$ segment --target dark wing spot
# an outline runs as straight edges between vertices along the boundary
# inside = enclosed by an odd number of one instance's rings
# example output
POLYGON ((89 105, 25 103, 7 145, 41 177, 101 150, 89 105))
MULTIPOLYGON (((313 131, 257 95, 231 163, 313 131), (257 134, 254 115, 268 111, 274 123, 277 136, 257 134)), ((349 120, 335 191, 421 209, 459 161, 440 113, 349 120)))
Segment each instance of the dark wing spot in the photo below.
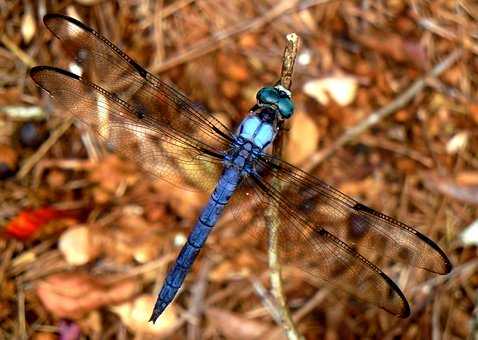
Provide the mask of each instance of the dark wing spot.
POLYGON ((349 218, 348 221, 348 226, 347 230, 348 236, 351 239, 355 241, 362 239, 368 232, 370 228, 370 224, 368 222, 367 218, 358 214, 352 213, 351 213, 349 218))
POLYGON ((329 278, 335 279, 333 278, 338 278, 345 274, 345 272, 349 269, 349 265, 347 263, 337 260, 335 260, 329 270, 329 278))
POLYGON ((317 204, 317 197, 312 197, 302 200, 302 203, 298 206, 299 210, 305 214, 310 214, 315 208, 317 204))
POLYGON ((143 104, 136 102, 134 106, 134 111, 136 114, 137 118, 141 119, 145 118, 145 116, 149 113, 147 108, 143 104))
POLYGON ((412 261, 413 254, 411 250, 407 248, 403 247, 401 247, 397 255, 400 260, 405 262, 406 263, 411 263, 412 261))

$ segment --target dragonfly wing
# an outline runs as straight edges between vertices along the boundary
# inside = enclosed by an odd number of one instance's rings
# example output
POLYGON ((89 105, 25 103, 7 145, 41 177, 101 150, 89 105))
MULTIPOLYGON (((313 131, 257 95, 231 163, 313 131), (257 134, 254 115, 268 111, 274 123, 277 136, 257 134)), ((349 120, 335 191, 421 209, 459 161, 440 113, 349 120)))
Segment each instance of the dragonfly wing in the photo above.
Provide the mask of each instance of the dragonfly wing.
POLYGON ((95 133, 99 139, 106 143, 117 153, 134 161, 153 176, 159 177, 179 186, 184 184, 185 180, 201 190, 209 191, 213 188, 222 168, 222 152, 202 142, 193 138, 183 131, 177 131, 169 126, 156 121, 149 115, 144 115, 141 109, 122 100, 115 95, 81 77, 61 69, 46 66, 34 67, 30 72, 31 77, 37 84, 50 93, 58 108, 66 115, 73 116, 88 125, 95 133))
POLYGON ((349 246, 325 229, 316 226, 298 211, 263 179, 251 176, 247 178, 238 192, 233 195, 230 210, 236 218, 236 222, 244 220, 244 215, 240 208, 243 202, 254 202, 256 206, 255 210, 261 212, 246 223, 247 234, 264 246, 268 245, 269 235, 267 220, 264 215, 274 207, 275 214, 269 218, 277 225, 278 257, 282 264, 294 266, 309 274, 351 294, 363 301, 379 306, 393 314, 405 317, 410 314, 408 302, 399 288, 386 274, 349 246))
POLYGON ((312 224, 314 228, 320 231, 324 230, 350 245, 361 254, 371 260, 374 256, 386 256, 395 260, 413 265, 436 273, 445 274, 451 271, 452 265, 444 252, 431 240, 413 228, 388 216, 374 210, 358 202, 317 178, 312 176, 288 163, 272 156, 265 155, 258 162, 257 170, 264 182, 269 186, 274 182, 283 186, 281 193, 277 193, 277 200, 286 202, 298 214, 312 224))
POLYGON ((183 94, 171 84, 149 73, 102 35, 80 22, 70 17, 59 14, 47 14, 44 18, 44 23, 61 42, 67 52, 82 69, 82 77, 97 85, 133 106, 152 122, 166 126, 195 138, 211 146, 217 147, 223 150, 229 146, 232 137, 228 129, 211 114, 195 105, 183 94))

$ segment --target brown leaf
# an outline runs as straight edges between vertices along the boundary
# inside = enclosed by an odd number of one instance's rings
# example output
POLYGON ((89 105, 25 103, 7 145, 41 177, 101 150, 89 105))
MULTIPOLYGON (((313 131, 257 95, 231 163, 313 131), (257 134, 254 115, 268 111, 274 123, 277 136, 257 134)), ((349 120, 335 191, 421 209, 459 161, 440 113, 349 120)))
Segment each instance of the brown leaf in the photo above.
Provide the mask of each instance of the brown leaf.
POLYGON ((319 140, 319 131, 313 119, 311 119, 308 115, 301 111, 297 111, 292 120, 286 152, 286 158, 293 164, 299 164, 308 158, 316 151, 319 140))
POLYGON ((175 211, 178 215, 186 219, 192 220, 196 219, 200 210, 204 205, 207 195, 206 193, 195 191, 193 189, 189 189, 185 186, 181 189, 163 180, 158 180, 154 182, 154 187, 156 191, 160 192, 164 199, 175 211))
POLYGON ((264 334, 269 328, 270 326, 261 321, 250 320, 236 314, 234 314, 218 308, 208 308, 206 312, 211 323, 228 339, 260 339, 262 334, 264 334))
POLYGON ((28 44, 34 36, 36 32, 36 25, 31 8, 27 5, 25 13, 22 19, 21 30, 22 35, 24 42, 28 44))
POLYGON ((478 186, 474 185, 474 186, 461 185, 458 181, 448 176, 443 176, 429 173, 425 179, 425 183, 430 187, 436 190, 445 195, 461 201, 473 204, 478 204, 478 186))
POLYGON ((303 89, 304 93, 312 97, 323 105, 328 105, 331 99, 340 106, 346 106, 351 104, 355 100, 358 87, 358 82, 356 78, 348 75, 338 74, 332 76, 323 78, 313 79, 304 84, 303 89))
POLYGON ((396 33, 376 33, 372 34, 363 34, 354 36, 353 38, 365 46, 379 53, 390 57, 399 62, 411 61, 412 62, 419 66, 424 66, 426 63, 426 54, 424 48, 418 42, 405 39, 400 35, 396 33))
POLYGON ((468 107, 468 109, 472 118, 474 122, 478 124, 478 104, 476 103, 471 103, 468 107))
POLYGON ((139 283, 132 279, 119 282, 112 284, 107 284, 105 280, 90 275, 82 272, 55 274, 40 282, 37 288, 37 294, 47 309, 56 316, 60 317, 76 319, 81 317, 88 312, 104 305, 109 305, 119 303, 127 300, 138 293, 141 287, 139 283))
POLYGON ((239 81, 239 82, 248 80, 250 76, 249 71, 245 62, 244 59, 240 59, 229 56, 223 55, 221 54, 218 59, 219 68, 223 74, 227 77, 232 80, 239 81))
POLYGON ((56 335, 52 333, 42 332, 37 332, 39 333, 34 333, 32 336, 32 340, 56 340, 58 339, 57 335, 56 335))
POLYGON ((156 299, 155 295, 142 295, 129 302, 128 302, 112 307, 113 312, 119 315, 124 324, 126 324, 129 328, 135 332, 154 334, 158 338, 168 338, 178 325, 180 321, 179 316, 174 304, 169 306, 155 323, 147 322, 151 314, 156 299))
POLYGON ((134 184, 138 179, 138 175, 139 173, 134 163, 130 161, 121 160, 121 159, 114 155, 110 155, 98 163, 98 167, 93 171, 92 171, 90 176, 92 181, 96 182, 101 188, 110 193, 115 193, 118 188, 125 184, 134 184))
POLYGON ((453 331, 453 333, 463 339, 468 337, 470 333, 471 320, 471 316, 466 312, 459 308, 452 308, 450 315, 450 325, 453 331))
POLYGON ((90 228, 87 226, 81 226, 69 229, 62 233, 59 240, 59 248, 68 263, 74 265, 82 265, 87 263, 99 255, 100 251, 91 240, 90 228))
POLYGON ((84 242, 83 251, 79 251, 80 254, 85 253, 85 257, 92 258, 99 255, 107 257, 117 263, 128 263, 134 259, 140 263, 144 263, 157 257, 163 246, 164 242, 164 236, 155 232, 153 228, 142 217, 138 216, 136 218, 130 217, 124 217, 124 214, 112 226, 90 225, 89 240, 91 244, 84 242))
POLYGON ((457 174, 456 179, 458 184, 464 186, 478 186, 478 171, 465 171, 457 174))

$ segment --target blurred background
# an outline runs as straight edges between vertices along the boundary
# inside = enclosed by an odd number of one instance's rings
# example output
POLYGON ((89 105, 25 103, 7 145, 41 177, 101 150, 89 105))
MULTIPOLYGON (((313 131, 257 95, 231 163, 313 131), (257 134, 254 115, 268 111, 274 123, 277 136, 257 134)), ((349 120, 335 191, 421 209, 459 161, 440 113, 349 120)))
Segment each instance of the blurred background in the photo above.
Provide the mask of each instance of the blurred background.
POLYGON ((227 238, 228 230, 244 227, 226 215, 207 243, 207 248, 190 273, 182 291, 155 326, 146 322, 168 266, 175 258, 207 197, 145 177, 134 163, 103 152, 79 124, 55 117, 52 102, 27 76, 28 69, 36 65, 68 66, 68 57, 40 20, 48 12, 60 12, 74 17, 95 28, 150 71, 170 81, 233 128, 254 104, 257 89, 275 82, 279 76, 286 33, 296 32, 302 39, 292 85, 296 111, 289 130, 285 158, 364 203, 416 227, 439 244, 454 263, 454 272, 445 277, 397 264, 381 266, 403 290, 411 304, 412 316, 401 320, 376 307, 363 304, 291 269, 284 268, 284 291, 299 333, 308 339, 398 338, 413 339, 460 339, 477 337, 478 321, 475 311, 478 276, 476 245, 478 241, 478 103, 476 98, 478 61, 478 4, 470 0, 407 1, 393 0, 329 1, 325 0, 243 1, 236 0, 112 1, 107 0, 25 1, 0 1, 0 254, 0 339, 150 339, 285 339, 268 306, 268 268, 258 268, 257 249, 244 238, 227 238))

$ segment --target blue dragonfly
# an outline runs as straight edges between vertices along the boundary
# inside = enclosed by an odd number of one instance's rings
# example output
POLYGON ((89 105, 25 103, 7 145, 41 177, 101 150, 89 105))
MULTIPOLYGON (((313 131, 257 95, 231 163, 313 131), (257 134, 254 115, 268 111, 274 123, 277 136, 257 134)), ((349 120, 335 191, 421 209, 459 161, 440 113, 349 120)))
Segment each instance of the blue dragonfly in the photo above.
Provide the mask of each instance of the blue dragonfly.
POLYGON ((256 211, 262 214, 249 223, 248 228, 254 239, 266 241, 268 236, 267 224, 264 220, 264 213, 272 204, 277 211, 274 218, 278 226, 279 259, 285 263, 296 266, 314 277, 320 278, 366 302, 374 304, 400 317, 407 317, 410 313, 409 305, 402 291, 384 272, 370 261, 379 255, 440 274, 450 273, 452 267, 451 262, 437 244, 415 229, 358 202, 317 178, 270 154, 270 147, 284 121, 291 118, 294 109, 290 91, 279 85, 264 87, 257 94, 257 100, 236 130, 232 131, 207 111, 195 105, 170 83, 149 73, 107 39, 94 30, 73 18, 59 14, 47 14, 43 20, 45 25, 62 43, 64 48, 81 70, 80 75, 47 65, 31 68, 30 75, 37 84, 49 93, 62 114, 75 117, 88 125, 97 136, 116 152, 138 163, 145 172, 180 186, 186 184, 211 195, 166 278, 158 296, 150 321, 155 321, 173 300, 210 233, 225 209, 230 209, 239 222, 243 219, 240 207, 246 202, 255 202, 256 211), (281 191, 273 183, 279 184, 281 191))

